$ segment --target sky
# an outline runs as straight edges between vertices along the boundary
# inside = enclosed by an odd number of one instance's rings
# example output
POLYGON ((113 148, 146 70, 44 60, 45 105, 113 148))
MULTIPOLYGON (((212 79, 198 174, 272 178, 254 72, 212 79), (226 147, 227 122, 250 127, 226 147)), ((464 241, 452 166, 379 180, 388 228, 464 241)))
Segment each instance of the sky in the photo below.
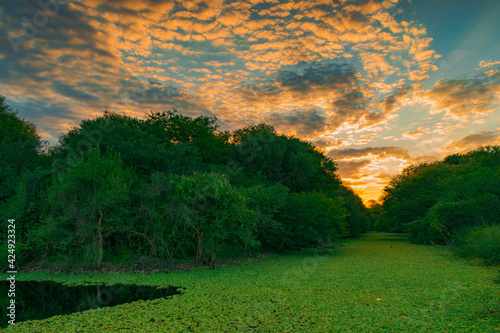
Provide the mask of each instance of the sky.
POLYGON ((338 163, 340 177, 366 201, 378 198, 390 179, 409 165, 436 161, 449 154, 468 151, 478 146, 500 144, 500 0, 316 0, 292 1, 270 0, 157 1, 117 0, 54 1, 2 0, 0 7, 0 93, 20 115, 36 124, 43 139, 55 145, 59 136, 82 120, 98 116, 105 109, 141 118, 146 112, 176 109, 187 116, 217 116, 222 130, 231 130, 263 122, 274 125, 278 132, 310 141, 338 163))

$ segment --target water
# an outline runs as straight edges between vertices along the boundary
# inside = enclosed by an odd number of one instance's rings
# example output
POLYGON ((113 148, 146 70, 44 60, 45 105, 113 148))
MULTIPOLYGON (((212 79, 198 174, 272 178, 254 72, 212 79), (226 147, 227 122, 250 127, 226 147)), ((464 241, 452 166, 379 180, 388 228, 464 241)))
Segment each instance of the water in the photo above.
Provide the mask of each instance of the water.
MULTIPOLYGON (((15 322, 17 323, 28 320, 38 320, 58 315, 64 315, 102 307, 108 307, 140 300, 150 300, 172 296, 180 293, 180 288, 176 287, 171 287, 162 289, 158 289, 154 287, 131 285, 122 285, 106 286, 102 285, 80 286, 66 286, 60 283, 49 281, 16 281, 15 296, 15 322)), ((0 301, 2 317, 1 322, 1 327, 6 327, 10 319, 7 315, 7 307, 10 303, 10 299, 8 296, 8 281, 1 281, 2 289, 2 294, 0 296, 0 301)))

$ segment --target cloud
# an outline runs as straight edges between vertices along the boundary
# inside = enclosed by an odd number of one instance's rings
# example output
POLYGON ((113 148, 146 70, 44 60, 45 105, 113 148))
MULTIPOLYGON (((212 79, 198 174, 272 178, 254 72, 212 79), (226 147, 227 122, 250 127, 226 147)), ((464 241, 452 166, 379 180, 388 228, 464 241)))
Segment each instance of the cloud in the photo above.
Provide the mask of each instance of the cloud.
POLYGON ((413 131, 408 131, 402 134, 405 139, 411 140, 415 140, 419 139, 422 135, 424 133, 428 131, 429 129, 428 127, 422 126, 424 127, 419 127, 417 130, 413 131))
POLYGON ((369 100, 361 90, 356 88, 347 92, 346 92, 339 98, 334 101, 332 105, 333 107, 337 127, 347 122, 347 123, 359 125, 359 128, 376 124, 383 120, 384 116, 382 113, 373 112, 369 107, 369 100))
MULTIPOLYGON (((326 149, 365 145, 376 140, 379 131, 384 130, 412 93, 435 68, 434 63, 438 56, 430 46, 432 41, 424 27, 415 22, 406 22, 397 17, 398 0, 375 1, 287 0, 279 1, 247 0, 231 1, 95 0, 67 2, 31 37, 20 43, 16 54, 8 37, 23 35, 23 16, 30 20, 41 9, 37 1, 20 0, 0 3, 2 18, 0 29, 9 33, 0 35, 0 62, 1 93, 11 100, 17 96, 24 96, 16 105, 22 115, 27 115, 39 124, 43 135, 54 141, 58 134, 81 120, 98 114, 105 108, 132 115, 174 107, 190 115, 216 115, 223 129, 233 129, 265 120, 272 123, 283 132, 305 138, 326 149)), ((462 91, 458 83, 443 81, 434 89, 417 98, 451 114, 463 114, 455 93, 462 91)), ((480 96, 474 115, 491 108, 497 97, 498 72, 494 61, 479 64, 484 71, 482 88, 471 89, 480 96)), ((366 185, 370 179, 378 186, 380 181, 372 166, 355 160, 344 160, 342 169, 362 170, 364 178, 356 179, 358 187, 366 185)), ((373 150, 371 156, 385 158, 382 151, 373 150)), ((390 158, 396 158, 396 151, 386 151, 390 158)), ((407 137, 419 135, 408 130, 407 137)), ((387 165, 401 162, 386 160, 387 165)), ((401 155, 400 160, 412 159, 401 155)))
POLYGON ((315 88, 321 86, 322 88, 333 89, 342 89, 353 84, 356 80, 355 75, 355 68, 346 63, 342 64, 330 63, 332 64, 320 65, 312 65, 303 69, 302 73, 297 71, 289 71, 283 70, 278 72, 276 76, 276 80, 281 83, 281 86, 286 87, 293 91, 306 93, 315 88))
POLYGON ((439 159, 437 156, 412 156, 406 147, 368 147, 355 149, 356 148, 330 150, 328 154, 339 166, 339 174, 342 178, 344 183, 354 189, 362 196, 365 201, 372 199, 377 199, 382 189, 388 184, 391 179, 402 171, 406 167, 413 164, 428 163, 433 162, 439 159))
POLYGON ((480 61, 479 66, 481 67, 479 68, 489 67, 497 65, 500 65, 500 61, 480 61))
POLYGON ((339 171, 339 175, 343 178, 358 179, 363 175, 359 173, 359 169, 363 168, 371 163, 371 159, 359 159, 361 160, 347 161, 343 161, 337 162, 338 167, 339 171))
POLYGON ((481 146, 494 145, 500 145, 500 130, 496 130, 484 131, 479 133, 467 135, 458 140, 452 142, 448 144, 442 149, 443 153, 448 154, 452 154, 456 153, 469 151, 473 149, 477 148, 481 146))
POLYGON ((432 105, 431 113, 434 114, 443 112, 449 117, 459 118, 468 121, 476 116, 483 116, 500 108, 500 74, 496 71, 490 69, 490 63, 481 62, 483 68, 486 67, 489 69, 477 74, 472 78, 454 79, 441 79, 431 88, 427 90, 414 92, 414 96, 422 103, 432 105))
POLYGON ((286 114, 274 113, 269 116, 265 121, 267 123, 273 124, 276 129, 290 134, 293 134, 304 139, 315 138, 322 134, 328 126, 328 119, 319 111, 313 109, 306 111, 294 111, 286 114))
POLYGON ((353 148, 341 150, 336 151, 336 150, 329 152, 329 156, 334 160, 341 159, 354 159, 371 155, 381 157, 390 157, 406 159, 410 156, 407 149, 402 147, 368 147, 366 148, 361 148, 357 149, 353 148))
MULTIPOLYGON (((150 95, 163 96, 169 100, 175 97, 171 88, 184 89, 183 95, 189 97, 194 104, 208 103, 205 112, 211 107, 228 122, 238 112, 248 113, 265 112, 266 116, 278 109, 287 114, 297 110, 319 110, 330 116, 329 125, 335 128, 347 122, 368 126, 378 123, 397 106, 391 84, 386 84, 382 76, 394 72, 397 64, 389 62, 389 52, 402 51, 406 47, 425 51, 428 45, 424 41, 425 30, 413 29, 405 35, 411 24, 395 21, 390 11, 396 4, 390 1, 378 2, 285 1, 266 3, 252 0, 235 2, 163 1, 151 0, 139 2, 130 0, 118 1, 90 0, 83 3, 75 2, 60 6, 60 10, 33 39, 21 47, 21 53, 12 58, 5 49, 0 55, 10 71, 0 71, 0 76, 9 87, 4 91, 26 93, 29 98, 62 98, 68 101, 75 99, 87 104, 87 108, 112 104, 124 112, 138 112, 129 108, 135 106, 141 108, 164 107, 163 98, 131 99, 137 103, 119 100, 129 87, 126 82, 135 80, 152 81, 171 86, 160 91, 158 87, 145 91, 150 95), (372 87, 391 94, 384 97, 385 105, 375 103, 372 87), (218 92, 216 97, 205 96, 207 91, 218 92), (360 65, 347 64, 346 58, 360 65), (259 82, 258 77, 272 79, 259 82), (206 66, 214 68, 215 74, 206 66)), ((21 33, 21 16, 31 17, 40 9, 36 3, 22 0, 2 8, 9 20, 3 23, 10 31, 21 33)))
POLYGON ((337 147, 341 146, 344 143, 345 139, 335 138, 321 137, 311 142, 315 145, 315 146, 321 149, 326 148, 337 147))

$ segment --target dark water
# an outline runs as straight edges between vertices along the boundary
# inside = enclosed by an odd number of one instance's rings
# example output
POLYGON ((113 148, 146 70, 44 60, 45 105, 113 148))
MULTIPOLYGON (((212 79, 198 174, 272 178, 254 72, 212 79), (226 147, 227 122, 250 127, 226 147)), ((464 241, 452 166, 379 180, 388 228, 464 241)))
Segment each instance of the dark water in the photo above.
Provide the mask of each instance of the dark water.
MULTIPOLYGON (((126 285, 105 286, 101 285, 83 286, 66 286, 60 283, 49 281, 15 281, 15 323, 27 320, 37 320, 47 318, 56 315, 63 315, 103 307, 108 307, 140 300, 150 300, 172 296, 180 293, 180 287, 171 287, 163 289, 148 286, 126 285)), ((1 292, 0 296, 1 316, 0 327, 6 327, 10 319, 7 315, 11 311, 7 308, 11 299, 8 295, 10 281, 1 281, 1 292)))

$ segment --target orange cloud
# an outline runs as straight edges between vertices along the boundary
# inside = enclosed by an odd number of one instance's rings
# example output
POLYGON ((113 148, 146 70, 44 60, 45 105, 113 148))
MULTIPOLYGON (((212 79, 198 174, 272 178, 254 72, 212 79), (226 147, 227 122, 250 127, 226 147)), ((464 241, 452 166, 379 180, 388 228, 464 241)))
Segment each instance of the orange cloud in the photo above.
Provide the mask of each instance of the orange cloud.
POLYGON ((432 105, 431 113, 437 113, 444 112, 448 115, 465 119, 469 119, 474 115, 484 115, 498 108, 498 98, 500 95, 500 82, 486 82, 479 79, 463 79, 453 80, 441 79, 432 88, 426 91, 419 91, 415 92, 415 97, 421 98, 423 103, 428 103, 432 105))
POLYGON ((339 166, 339 174, 345 184, 352 187, 362 199, 366 202, 372 199, 377 200, 383 188, 389 183, 390 179, 398 174, 406 167, 412 164, 417 164, 425 162, 433 162, 439 159, 435 156, 411 156, 407 148, 399 147, 379 147, 377 148, 369 147, 356 149, 331 150, 327 153, 339 166))
POLYGON ((480 133, 472 134, 467 135, 458 140, 452 142, 448 144, 442 149, 443 153, 447 154, 451 154, 468 151, 477 148, 481 146, 494 145, 500 145, 500 130, 497 129, 496 131, 484 131, 480 133))
MULTIPOLYGON (((0 58, 10 74, 2 78, 2 94, 12 97, 22 95, 26 98, 25 106, 43 127, 42 134, 52 140, 70 124, 75 125, 82 119, 98 113, 106 106, 116 111, 136 115, 146 111, 177 107, 182 113, 216 115, 226 130, 268 120, 282 131, 300 136, 330 150, 363 145, 373 142, 403 104, 407 103, 410 94, 435 67, 434 62, 438 56, 431 48, 427 30, 414 22, 398 21, 395 17, 397 0, 371 1, 346 1, 316 0, 278 1, 250 0, 230 1, 90 0, 70 3, 34 39, 22 45, 21 54, 15 54, 8 48, 0 49, 0 58), (63 120, 55 123, 56 114, 63 120)), ((413 158, 389 149, 389 156, 375 149, 356 159, 341 160, 343 174, 353 185, 371 195, 387 180, 374 169, 379 166, 386 176, 413 158)), ((445 81, 417 97, 451 113, 462 113, 456 95, 463 89, 445 81)), ((491 108, 497 97, 495 62, 482 62, 479 67, 489 70, 490 83, 477 91, 483 109, 491 108)), ((37 5, 34 1, 20 0, 8 4, 21 16, 32 16, 37 5)), ((1 23, 3 30, 19 34, 19 17, 7 15, 1 23)), ((0 43, 8 46, 10 42, 5 34, 0 36, 0 43)), ((417 137, 422 130, 406 132, 408 137, 417 137)), ((437 125, 429 131, 440 130, 437 125)))

